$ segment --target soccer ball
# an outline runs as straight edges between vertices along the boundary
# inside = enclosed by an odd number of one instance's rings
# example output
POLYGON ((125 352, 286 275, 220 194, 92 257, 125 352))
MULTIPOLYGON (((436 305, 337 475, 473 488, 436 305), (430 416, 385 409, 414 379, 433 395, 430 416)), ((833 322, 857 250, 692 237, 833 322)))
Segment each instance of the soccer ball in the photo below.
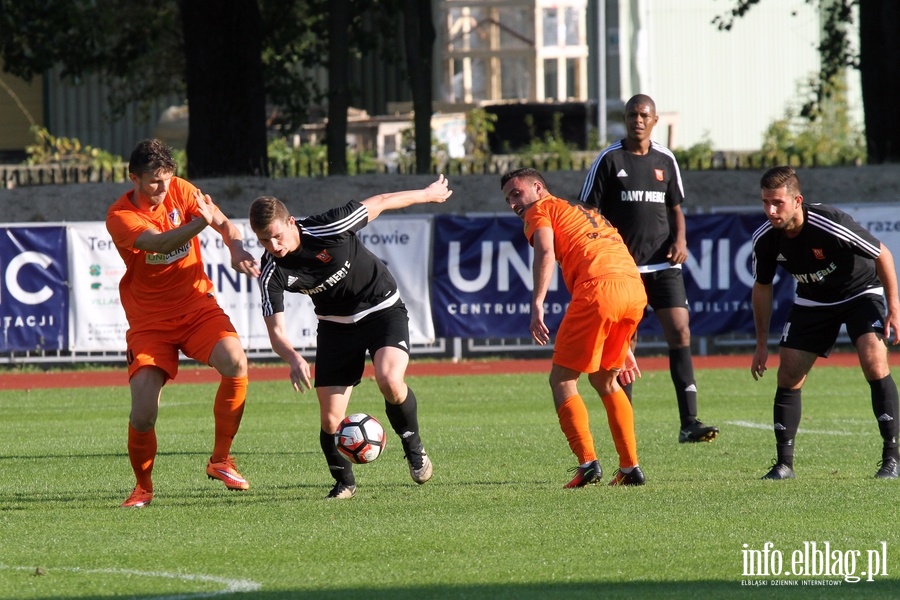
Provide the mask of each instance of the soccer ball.
POLYGON ((385 448, 386 440, 384 428, 374 417, 364 413, 357 413, 348 416, 341 422, 335 435, 335 442, 337 450, 353 464, 363 464, 371 462, 378 458, 385 448))

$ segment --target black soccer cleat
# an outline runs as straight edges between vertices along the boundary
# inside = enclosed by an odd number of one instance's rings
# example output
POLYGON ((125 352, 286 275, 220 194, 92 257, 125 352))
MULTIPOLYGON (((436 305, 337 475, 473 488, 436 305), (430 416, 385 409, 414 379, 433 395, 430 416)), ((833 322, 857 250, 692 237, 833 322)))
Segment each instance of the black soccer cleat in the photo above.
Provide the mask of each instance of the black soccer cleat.
POLYGON ((764 475, 761 479, 764 480, 775 480, 794 479, 794 471, 791 467, 783 463, 776 463, 772 467, 769 472, 764 475))
POLYGON ((706 426, 701 421, 697 420, 690 425, 679 432, 679 443, 687 443, 710 442, 717 437, 719 433, 719 429, 714 426, 706 426))
POLYGON ((348 485, 341 482, 337 482, 325 498, 328 499, 350 499, 355 495, 356 485, 348 485))
POLYGON ((583 467, 580 466, 569 469, 570 472, 575 472, 575 475, 571 481, 564 486, 564 488, 577 488, 599 483, 602 477, 602 469, 598 461, 596 460, 583 467))
POLYGON ((639 466, 635 466, 630 472, 626 473, 621 470, 622 469, 617 470, 609 484, 609 486, 637 486, 644 485, 646 480, 644 475, 639 466))
POLYGON ((897 479, 900 474, 900 467, 896 458, 888 456, 879 462, 880 469, 876 472, 875 477, 881 479, 897 479))

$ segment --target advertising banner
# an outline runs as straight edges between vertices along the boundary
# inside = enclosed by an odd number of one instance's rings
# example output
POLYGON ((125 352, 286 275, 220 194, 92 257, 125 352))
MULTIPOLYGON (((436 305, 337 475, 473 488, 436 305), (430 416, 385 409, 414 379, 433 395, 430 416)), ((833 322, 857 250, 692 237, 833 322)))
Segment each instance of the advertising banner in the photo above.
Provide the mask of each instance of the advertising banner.
MULTIPOLYGON (((437 335, 447 337, 480 338, 502 338, 529 337, 530 309, 533 286, 531 270, 533 252, 524 235, 522 221, 514 216, 465 217, 436 214, 434 222, 434 247, 432 291, 432 308, 437 335)), ((557 267, 554 274, 546 304, 545 321, 552 332, 556 330, 570 298, 557 267)))
MULTIPOLYGON (((517 217, 459 217, 438 215, 435 219, 435 237, 432 291, 433 312, 438 336, 482 338, 529 337, 530 301, 533 287, 531 269, 533 253, 522 233, 522 223, 517 217)), ((754 333, 750 295, 753 282, 751 266, 752 234, 765 218, 760 214, 687 215, 687 232, 690 256, 683 268, 691 318, 692 334, 713 335, 733 332, 754 333)), ((780 331, 793 297, 794 284, 790 277, 779 277, 775 283, 772 330, 780 331)), ((548 298, 546 323, 553 332, 558 326, 569 297, 557 270, 548 298)), ((658 321, 651 313, 641 323, 639 331, 649 335, 662 335, 658 321)))
MULTIPOLYGON (((71 317, 69 330, 75 351, 123 351, 128 324, 119 301, 118 283, 126 269, 102 222, 69 223, 69 267, 71 274, 71 317)), ((411 343, 423 344, 435 341, 428 292, 428 274, 431 233, 430 219, 426 217, 382 217, 370 224, 358 234, 369 249, 389 264, 410 314, 411 343)), ((230 253, 215 230, 207 227, 199 236, 207 274, 214 283, 218 301, 231 319, 246 349, 267 351, 271 348, 262 314, 258 281, 232 270, 230 253)), ((310 298, 297 294, 287 294, 285 298, 287 332, 295 347, 314 347, 317 323, 310 298)), ((264 253, 245 220, 232 220, 242 230, 246 249, 257 258, 264 253)))
POLYGON ((125 333, 128 327, 124 311, 120 302, 118 283, 125 272, 125 266, 113 243, 104 223, 94 222, 76 222, 68 225, 68 250, 71 290, 71 314, 69 330, 74 351, 125 351, 125 333))
MULTIPOLYGON (((733 333, 753 334, 755 330, 751 302, 751 293, 753 284, 752 265, 752 233, 765 222, 765 217, 761 211, 757 213, 731 214, 687 215, 686 220, 689 257, 682 267, 690 313, 690 326, 692 335, 713 335, 733 333)), ((780 332, 794 297, 794 280, 780 269, 773 285, 773 311, 770 327, 771 332, 780 332)), ((642 322, 639 331, 651 335, 663 335, 658 320, 649 312, 642 322)))
MULTIPOLYGON (((365 246, 386 263, 394 276, 409 314, 410 343, 415 344, 428 344, 434 342, 435 336, 429 299, 429 258, 431 243, 431 222, 429 217, 381 216, 356 233, 365 246)), ((247 310, 245 331, 234 322, 249 348, 270 350, 268 335, 262 315, 260 291, 256 279, 250 282, 252 290, 249 296, 239 293, 232 280, 237 274, 230 268, 230 255, 219 240, 218 245, 208 242, 203 248, 208 271, 215 273, 214 281, 223 307, 231 315, 242 303, 247 310)), ((285 319, 288 335, 295 347, 316 347, 317 320, 309 296, 290 293, 285 295, 285 319)), ((257 258, 264 252, 246 220, 233 220, 234 223, 244 228, 245 247, 257 258)))
POLYGON ((396 216, 380 216, 357 234, 366 247, 387 264, 397 283, 409 314, 410 341, 414 344, 429 344, 435 341, 435 330, 432 317, 432 308, 429 294, 430 284, 429 270, 431 257, 432 237, 432 222, 430 217, 396 216))
POLYGON ((26 351, 69 350, 68 324, 69 298, 68 282, 69 274, 66 253, 66 229, 61 226, 27 226, 23 227, 0 227, 0 325, 2 332, 0 339, 0 351, 7 352, 26 351))
POLYGON ((892 254, 896 268, 900 263, 900 213, 898 213, 896 205, 887 205, 879 204, 867 205, 837 205, 837 207, 846 212, 886 246, 892 254))

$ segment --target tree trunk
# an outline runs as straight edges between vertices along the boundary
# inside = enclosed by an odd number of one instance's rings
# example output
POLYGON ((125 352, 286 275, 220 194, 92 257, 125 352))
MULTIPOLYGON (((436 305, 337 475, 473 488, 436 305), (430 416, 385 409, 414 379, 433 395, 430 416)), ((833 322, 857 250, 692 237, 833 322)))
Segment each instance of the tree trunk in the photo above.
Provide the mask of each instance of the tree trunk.
POLYGON ((431 119, 433 110, 432 99, 433 48, 436 36, 433 21, 431 0, 403 0, 406 60, 413 101, 415 137, 416 169, 417 174, 426 174, 432 172, 432 140, 431 119))
POLYGON ((349 86, 349 58, 348 43, 351 7, 350 0, 332 0, 329 4, 328 29, 328 45, 329 49, 328 66, 328 118, 326 126, 326 134, 328 169, 328 175, 345 175, 348 171, 346 153, 347 125, 347 114, 350 99, 349 86))
POLYGON ((261 53, 262 45, 261 19, 257 2, 253 0, 224 0, 214 3, 179 0, 179 6, 182 17, 189 116, 189 132, 187 144, 188 172, 191 178, 237 175, 260 175, 268 175, 265 98, 261 53))
POLYGON ((860 32, 860 70, 867 144, 868 163, 875 164, 900 162, 900 119, 895 117, 897 99, 900 95, 900 69, 897 62, 900 55, 900 4, 895 0, 861 0, 859 7, 860 32))

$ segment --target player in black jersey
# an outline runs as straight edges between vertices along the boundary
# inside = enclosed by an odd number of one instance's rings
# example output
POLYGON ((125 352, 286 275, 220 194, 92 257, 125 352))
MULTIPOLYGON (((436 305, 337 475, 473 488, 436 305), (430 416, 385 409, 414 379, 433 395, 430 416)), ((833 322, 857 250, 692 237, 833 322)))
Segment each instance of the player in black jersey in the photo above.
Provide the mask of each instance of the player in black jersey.
POLYGON ((355 494, 356 484, 350 463, 337 452, 333 436, 347 409, 353 387, 359 384, 364 371, 366 352, 372 357, 377 385, 385 400, 385 410, 391 426, 400 438, 413 480, 420 485, 431 479, 433 468, 419 435, 416 396, 404 381, 409 358, 409 330, 407 313, 394 278, 384 263, 362 244, 355 233, 383 212, 423 203, 443 203, 452 193, 443 175, 424 189, 381 194, 336 208, 319 215, 295 219, 280 200, 270 197, 258 197, 250 206, 250 225, 265 250, 259 276, 263 315, 273 350, 290 365, 290 378, 295 390, 311 389, 310 365, 294 348, 285 331, 284 292, 306 294, 311 298, 318 318, 315 385, 320 408, 320 444, 335 483, 327 498, 347 499, 355 494))
MULTIPOLYGON (((680 171, 676 159, 669 149, 651 140, 652 129, 658 121, 655 103, 648 95, 638 94, 626 102, 624 120, 628 136, 603 150, 590 168, 580 195, 581 201, 597 208, 620 232, 641 273, 650 305, 659 320, 668 347, 671 378, 675 388, 680 420, 679 443, 711 441, 720 433, 717 427, 706 425, 697 418, 697 391, 691 355, 688 305, 681 268, 688 256, 685 220, 681 208, 684 197, 680 171)), ((630 400, 632 396, 631 384, 623 386, 630 400)))
POLYGON ((778 264, 797 281, 796 297, 782 332, 773 415, 777 457, 773 466, 763 479, 779 480, 793 478, 794 442, 801 418, 801 388, 817 357, 827 357, 843 324, 857 351, 863 373, 870 387, 872 406, 883 441, 883 455, 875 478, 896 479, 899 473, 898 434, 900 423, 897 387, 890 373, 886 340, 893 334, 893 344, 900 343, 900 300, 894 262, 890 251, 877 239, 845 213, 830 206, 804 203, 798 176, 790 166, 780 166, 767 170, 761 179, 762 204, 769 221, 753 233, 753 268, 755 283, 751 292, 756 334, 756 348, 750 372, 756 380, 765 373, 768 354, 767 343, 773 304, 773 280, 778 264))

